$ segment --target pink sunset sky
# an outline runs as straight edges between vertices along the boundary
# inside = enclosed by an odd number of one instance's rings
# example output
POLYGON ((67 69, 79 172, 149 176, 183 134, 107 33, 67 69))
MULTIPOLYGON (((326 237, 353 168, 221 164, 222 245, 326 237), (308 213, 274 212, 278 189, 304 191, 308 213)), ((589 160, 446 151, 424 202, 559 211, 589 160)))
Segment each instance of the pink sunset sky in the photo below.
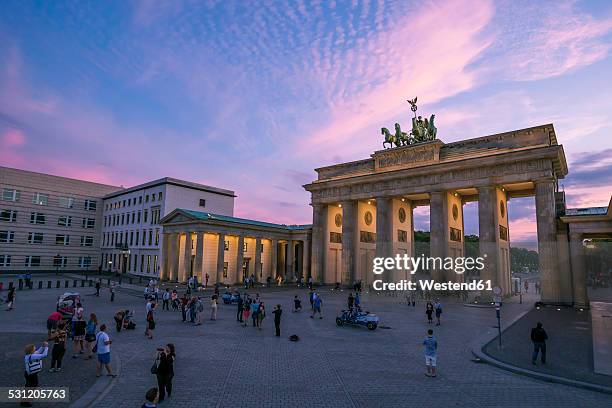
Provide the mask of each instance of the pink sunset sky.
MULTIPOLYGON (((612 4, 604 1, 564 1, 554 2, 463 0, 451 1, 275 1, 256 4, 234 2, 138 1, 120 3, 26 2, 11 0, 0 2, 0 165, 118 185, 130 186, 167 175, 237 191, 236 216, 282 223, 311 223, 309 196, 301 186, 315 179, 315 167, 365 158, 381 147, 380 128, 399 122, 408 129, 411 115, 406 99, 419 95, 419 113, 436 115, 439 139, 448 142, 553 122, 559 142, 564 146, 571 174, 562 183, 570 207, 607 206, 612 192, 612 4)), ((509 204, 512 241, 533 241, 536 229, 534 199, 511 200, 509 204)), ((466 233, 477 233, 476 205, 466 205, 466 233)), ((417 210, 417 228, 428 229, 427 208, 417 210)))

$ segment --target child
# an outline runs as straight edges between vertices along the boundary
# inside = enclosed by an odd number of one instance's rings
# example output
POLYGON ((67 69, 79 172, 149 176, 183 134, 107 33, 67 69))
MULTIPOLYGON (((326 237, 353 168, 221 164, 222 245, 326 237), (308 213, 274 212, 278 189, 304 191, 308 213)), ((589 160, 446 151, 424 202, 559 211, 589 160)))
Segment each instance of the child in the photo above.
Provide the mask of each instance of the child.
POLYGON ((301 304, 301 300, 298 297, 298 295, 295 295, 294 298, 294 310, 292 311, 297 312, 302 310, 301 304))
POLYGON ((156 408, 158 400, 159 392, 157 387, 151 387, 146 393, 145 397, 146 401, 145 402, 142 406, 141 408, 156 408))
POLYGON ((436 377, 436 371, 437 349, 437 341, 433 335, 433 330, 429 329, 427 332, 428 336, 422 343, 425 347, 425 354, 426 370, 427 370, 425 375, 429 377, 436 377))

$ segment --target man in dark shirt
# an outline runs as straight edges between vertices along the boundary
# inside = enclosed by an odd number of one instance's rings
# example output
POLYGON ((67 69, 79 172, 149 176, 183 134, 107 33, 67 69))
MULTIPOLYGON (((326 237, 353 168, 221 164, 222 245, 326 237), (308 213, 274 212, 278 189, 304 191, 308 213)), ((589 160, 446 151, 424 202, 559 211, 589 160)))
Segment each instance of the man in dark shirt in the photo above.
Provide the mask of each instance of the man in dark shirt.
POLYGON ((274 316, 274 321, 276 333, 275 335, 278 337, 280 336, 280 325, 282 312, 281 305, 279 304, 274 308, 273 312, 274 316))
POLYGON ((535 328, 532 329, 531 334, 531 339, 533 343, 534 347, 532 358, 532 364, 536 365, 537 356, 539 351, 541 351, 541 360, 542 364, 546 364, 546 341, 548 338, 546 331, 541 327, 543 326, 541 322, 538 322, 535 328))
POLYGON ((238 294, 237 307, 237 313, 236 317, 238 322, 243 322, 243 304, 244 302, 241 296, 239 295, 238 294))

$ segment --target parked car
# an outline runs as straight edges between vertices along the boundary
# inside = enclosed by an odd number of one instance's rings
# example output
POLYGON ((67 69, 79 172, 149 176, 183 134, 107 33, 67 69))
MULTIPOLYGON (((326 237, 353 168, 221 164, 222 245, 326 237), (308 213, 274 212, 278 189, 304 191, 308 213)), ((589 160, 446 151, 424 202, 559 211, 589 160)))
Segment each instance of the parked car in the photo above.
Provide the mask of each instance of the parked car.
POLYGON ((355 308, 348 310, 342 310, 340 315, 336 319, 336 323, 338 326, 342 326, 346 324, 361 326, 365 326, 370 330, 375 330, 379 323, 379 318, 374 314, 372 314, 366 311, 362 311, 355 308))
POLYGON ((76 292, 66 292, 58 297, 56 306, 56 310, 62 314, 66 318, 72 318, 73 312, 74 314, 74 309, 77 303, 82 303, 81 300, 80 294, 76 292))

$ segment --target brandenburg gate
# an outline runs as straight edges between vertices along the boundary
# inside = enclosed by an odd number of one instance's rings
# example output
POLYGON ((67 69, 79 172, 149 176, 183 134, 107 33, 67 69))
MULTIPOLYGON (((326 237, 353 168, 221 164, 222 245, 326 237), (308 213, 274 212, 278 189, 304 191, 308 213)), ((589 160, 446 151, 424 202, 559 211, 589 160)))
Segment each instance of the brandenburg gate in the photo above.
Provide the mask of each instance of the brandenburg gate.
MULTIPOLYGON (((398 253, 415 257, 413 213, 415 206, 430 205, 430 257, 462 257, 464 253, 463 204, 472 201, 478 201, 479 249, 485 265, 479 277, 501 288, 504 295, 511 294, 510 253, 510 235, 507 207, 508 200, 517 197, 535 196, 542 302, 555 304, 587 302, 583 290, 572 285, 568 259, 562 259, 557 247, 558 236, 566 233, 558 227, 555 200, 559 182, 568 172, 563 147, 557 143, 554 127, 550 124, 446 144, 435 138, 434 116, 424 126, 429 128, 429 138, 419 135, 416 113, 410 138, 396 123, 396 137, 383 127, 385 142, 396 146, 374 152, 370 158, 316 169, 317 179, 304 187, 311 195, 313 214, 311 253, 311 274, 316 282, 350 284, 359 280, 369 285, 373 280, 372 261, 374 257, 395 257, 398 253)), ((432 278, 438 281, 462 281, 465 277, 452 271, 433 269, 432 278)), ((394 270, 382 279, 390 280, 411 279, 407 272, 394 270)))

